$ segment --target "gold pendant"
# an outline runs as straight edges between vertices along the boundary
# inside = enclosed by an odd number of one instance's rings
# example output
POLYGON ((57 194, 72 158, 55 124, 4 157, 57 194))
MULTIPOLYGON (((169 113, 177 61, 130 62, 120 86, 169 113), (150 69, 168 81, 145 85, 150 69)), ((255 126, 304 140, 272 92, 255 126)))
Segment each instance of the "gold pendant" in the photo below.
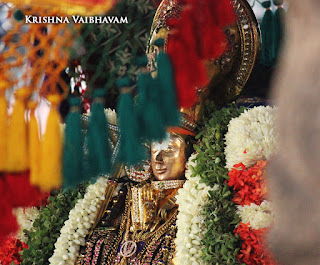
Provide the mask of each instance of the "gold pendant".
POLYGON ((120 251, 121 256, 127 258, 132 256, 136 253, 137 249, 137 244, 133 241, 127 241, 121 246, 120 251))

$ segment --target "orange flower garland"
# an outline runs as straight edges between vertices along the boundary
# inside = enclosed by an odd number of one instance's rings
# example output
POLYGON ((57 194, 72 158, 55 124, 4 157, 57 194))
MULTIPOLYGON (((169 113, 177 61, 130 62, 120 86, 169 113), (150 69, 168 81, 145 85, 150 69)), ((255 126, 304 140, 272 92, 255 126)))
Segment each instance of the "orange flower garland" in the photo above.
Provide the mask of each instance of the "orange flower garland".
POLYGON ((248 224, 241 223, 234 231, 235 234, 238 235, 243 242, 242 247, 238 256, 239 261, 248 265, 274 265, 277 264, 269 252, 264 242, 265 234, 266 236, 267 229, 258 229, 260 230, 251 229, 248 224))
POLYGON ((233 202, 239 205, 249 205, 253 203, 260 205, 267 193, 266 185, 263 177, 267 163, 266 161, 258 161, 256 165, 246 170, 245 166, 241 163, 234 165, 234 166, 229 173, 229 177, 228 186, 233 187, 235 194, 235 198, 234 196, 233 202))
MULTIPOLYGON (((267 191, 266 184, 264 178, 265 170, 267 165, 267 161, 258 161, 256 165, 248 169, 241 163, 234 165, 229 174, 228 186, 233 187, 235 194, 233 202, 241 206, 254 204, 259 205, 266 199, 267 191)), ((264 242, 264 240, 267 230, 266 228, 255 230, 250 227, 250 223, 246 224, 240 222, 234 232, 243 242, 238 259, 241 263, 245 263, 247 265, 276 265, 275 261, 269 252, 264 242)))
POLYGON ((28 245, 18 239, 17 240, 14 236, 10 236, 4 243, 0 248, 0 264, 4 265, 19 264, 22 262, 21 256, 20 252, 28 248, 28 245))

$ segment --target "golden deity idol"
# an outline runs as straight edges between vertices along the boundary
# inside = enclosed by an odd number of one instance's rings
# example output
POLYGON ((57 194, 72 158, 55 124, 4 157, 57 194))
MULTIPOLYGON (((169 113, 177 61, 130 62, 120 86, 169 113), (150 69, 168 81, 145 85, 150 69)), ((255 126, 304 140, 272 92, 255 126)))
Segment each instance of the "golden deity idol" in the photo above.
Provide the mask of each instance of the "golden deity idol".
MULTIPOLYGON (((191 144, 192 137, 173 133, 168 133, 166 139, 161 142, 152 143, 151 148, 151 165, 153 173, 153 179, 139 183, 129 182, 125 183, 114 198, 105 213, 98 226, 93 232, 89 238, 85 246, 81 251, 77 264, 171 264, 173 261, 175 249, 174 241, 177 229, 175 224, 178 208, 175 198, 178 189, 182 187, 184 183, 184 175, 186 160, 190 156, 192 151, 191 144)), ((129 179, 132 179, 129 171, 129 179)))
MULTIPOLYGON (((106 192, 106 199, 101 208, 93 228, 86 240, 86 244, 81 250, 76 264, 81 265, 106 264, 174 264, 175 248, 175 239, 177 230, 176 221, 178 211, 175 196, 186 180, 184 175, 186 162, 193 151, 196 123, 201 115, 200 103, 192 108, 187 110, 182 110, 182 120, 179 128, 171 128, 164 141, 151 143, 151 165, 146 163, 137 168, 124 167, 126 175, 116 183, 110 184, 113 188, 106 192)), ((208 74, 211 81, 209 87, 201 91, 203 98, 209 98, 217 104, 223 104, 235 98, 240 92, 246 83, 253 68, 260 46, 260 38, 257 23, 251 9, 246 0, 231 0, 238 18, 234 25, 226 29, 228 40, 228 51, 214 62, 207 62, 208 74)), ((175 0, 163 0, 158 9, 152 27, 147 51, 150 69, 153 75, 157 75, 155 59, 160 49, 155 43, 158 38, 166 39, 169 29, 165 22, 167 18, 179 16, 179 7, 175 0)))

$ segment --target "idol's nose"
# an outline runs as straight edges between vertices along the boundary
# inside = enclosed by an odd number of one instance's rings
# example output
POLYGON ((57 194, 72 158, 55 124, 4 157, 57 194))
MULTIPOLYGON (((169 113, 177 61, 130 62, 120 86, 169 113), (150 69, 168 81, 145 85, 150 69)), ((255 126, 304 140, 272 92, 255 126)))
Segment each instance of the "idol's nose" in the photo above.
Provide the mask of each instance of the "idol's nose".
POLYGON ((160 151, 156 156, 155 162, 156 161, 158 163, 162 163, 163 161, 163 151, 160 151))

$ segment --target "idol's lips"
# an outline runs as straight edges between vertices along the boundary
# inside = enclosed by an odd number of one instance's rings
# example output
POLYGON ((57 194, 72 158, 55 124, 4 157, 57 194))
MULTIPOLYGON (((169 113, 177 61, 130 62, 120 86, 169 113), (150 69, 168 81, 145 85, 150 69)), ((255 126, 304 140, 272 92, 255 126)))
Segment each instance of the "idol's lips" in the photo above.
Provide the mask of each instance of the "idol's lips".
POLYGON ((158 174, 162 174, 166 172, 167 169, 166 168, 164 169, 156 169, 156 171, 158 174))
POLYGON ((160 174, 164 173, 165 171, 166 173, 167 168, 160 166, 162 165, 156 164, 155 171, 160 174))

